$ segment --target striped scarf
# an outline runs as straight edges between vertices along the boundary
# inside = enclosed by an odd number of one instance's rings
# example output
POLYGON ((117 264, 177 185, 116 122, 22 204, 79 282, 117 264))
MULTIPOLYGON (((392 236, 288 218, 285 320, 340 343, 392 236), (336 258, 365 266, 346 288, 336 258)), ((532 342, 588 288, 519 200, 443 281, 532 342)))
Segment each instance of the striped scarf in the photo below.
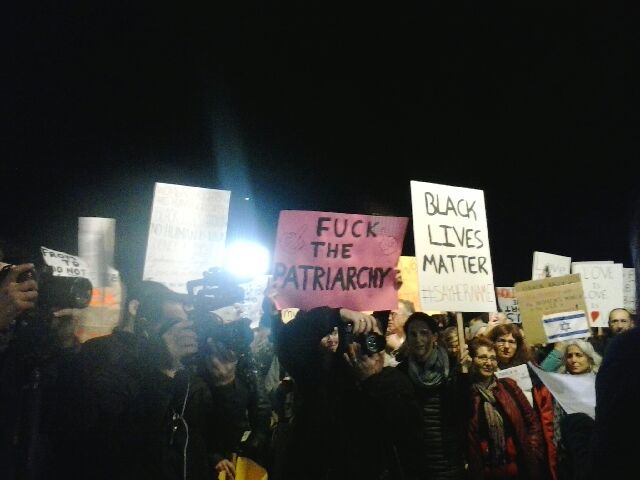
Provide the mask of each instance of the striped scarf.
POLYGON ((505 440, 504 421, 496 407, 496 400, 492 391, 497 384, 495 377, 493 377, 490 384, 486 386, 479 383, 475 383, 472 388, 474 392, 477 392, 483 400, 483 407, 488 428, 489 438, 489 446, 491 467, 500 466, 506 464, 505 455, 505 440))

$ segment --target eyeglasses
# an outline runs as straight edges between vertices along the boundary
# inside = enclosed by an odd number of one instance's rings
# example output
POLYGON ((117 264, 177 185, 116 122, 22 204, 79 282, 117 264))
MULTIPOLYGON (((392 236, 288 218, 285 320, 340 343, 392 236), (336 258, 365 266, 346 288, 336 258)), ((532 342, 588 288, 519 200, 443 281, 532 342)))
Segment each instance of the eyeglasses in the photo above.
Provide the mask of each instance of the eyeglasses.
POLYGON ((497 363, 497 358, 494 356, 488 357, 490 356, 483 355, 480 355, 475 357, 475 358, 483 363, 485 363, 488 361, 492 363, 497 363))
POLYGON ((498 340, 494 343, 497 345, 507 345, 505 344, 512 345, 517 345, 517 341, 513 340, 498 340))

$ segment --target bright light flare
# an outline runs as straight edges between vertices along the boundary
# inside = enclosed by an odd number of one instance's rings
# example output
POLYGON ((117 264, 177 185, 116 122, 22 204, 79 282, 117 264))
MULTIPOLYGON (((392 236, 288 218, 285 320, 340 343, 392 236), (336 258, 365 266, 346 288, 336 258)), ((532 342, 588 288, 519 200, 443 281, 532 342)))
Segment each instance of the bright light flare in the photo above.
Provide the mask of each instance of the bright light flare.
POLYGON ((269 252, 266 247, 254 242, 244 241, 237 241, 227 247, 226 252, 225 269, 233 275, 241 278, 254 277, 261 275, 266 274, 269 268, 270 257, 269 252))

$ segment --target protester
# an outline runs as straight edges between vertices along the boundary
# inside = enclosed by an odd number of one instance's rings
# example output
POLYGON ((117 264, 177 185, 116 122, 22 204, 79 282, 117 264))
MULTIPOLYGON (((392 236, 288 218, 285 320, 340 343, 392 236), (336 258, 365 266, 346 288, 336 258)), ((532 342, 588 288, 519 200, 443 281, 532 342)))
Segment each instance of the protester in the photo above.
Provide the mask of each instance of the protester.
POLYGON ((410 316, 404 326, 408 359, 398 364, 397 369, 405 373, 413 385, 423 413, 423 421, 422 425, 425 450, 419 453, 429 479, 464 479, 465 437, 465 416, 468 386, 460 374, 460 363, 457 358, 451 358, 446 349, 436 344, 438 325, 433 317, 421 312, 416 312, 410 316))
POLYGON ((485 338, 478 338, 470 343, 469 350, 472 361, 471 371, 472 385, 472 414, 468 430, 469 471, 471 478, 530 479, 546 479, 545 448, 539 418, 514 380, 508 378, 497 380, 494 374, 497 367, 497 354, 492 342, 485 338))
POLYGON ((208 457, 203 426, 210 424, 211 397, 206 384, 185 367, 184 360, 197 351, 196 337, 187 314, 184 296, 176 294, 165 287, 155 287, 140 299, 135 318, 135 337, 121 337, 118 341, 127 342, 128 348, 97 361, 88 351, 80 366, 82 375, 79 379, 76 407, 77 429, 71 443, 76 460, 69 463, 65 478, 117 479, 175 479, 179 478, 200 479, 210 478, 214 468, 208 457))
POLYGON ((333 343, 321 346, 322 339, 336 328, 352 327, 354 338, 380 330, 373 316, 345 309, 324 308, 297 312, 294 319, 285 324, 280 323, 276 335, 278 357, 295 382, 295 415, 291 440, 286 453, 287 463, 281 479, 343 479, 422 478, 419 454, 421 445, 420 431, 421 415, 410 383, 402 373, 393 368, 383 368, 383 352, 365 354, 358 343, 345 344, 344 349, 332 352, 333 343))
POLYGON ((387 346, 387 352, 394 358, 403 344, 405 340, 404 326, 409 316, 415 312, 415 308, 412 302, 408 300, 398 299, 398 308, 389 312, 389 319, 386 331, 385 333, 387 346))
MULTIPOLYGON (((587 341, 580 339, 575 339, 556 343, 553 349, 542 363, 541 368, 546 371, 576 375, 594 375, 598 372, 602 359, 596 352, 593 346, 587 341)), ((567 413, 554 398, 553 405, 554 437, 554 443, 556 448, 557 468, 561 478, 575 474, 575 464, 568 456, 567 448, 562 435, 562 424, 567 413)))
POLYGON ((459 342, 458 331, 456 326, 450 326, 445 329, 439 333, 438 338, 441 345, 445 347, 448 353, 450 360, 453 360, 459 358, 459 342))
POLYGON ((33 441, 32 435, 23 431, 22 425, 32 423, 32 412, 26 402, 25 395, 29 393, 28 385, 32 384, 32 367, 25 365, 25 344, 16 338, 17 321, 23 315, 34 311, 38 296, 38 283, 31 278, 19 282, 19 277, 33 268, 33 264, 20 264, 15 266, 9 265, 3 266, 0 279, 0 477, 12 480, 18 475, 26 476, 26 471, 29 467, 27 458, 24 453, 25 445, 33 441))
POLYGON ((558 479, 557 468, 556 448, 554 438, 554 411, 553 398, 550 392, 533 370, 527 365, 531 358, 531 353, 525 342, 520 329, 517 325, 510 323, 496 325, 490 332, 487 338, 494 343, 496 352, 498 371, 526 364, 532 386, 530 390, 524 389, 523 392, 536 412, 540 421, 546 447, 546 458, 548 462, 550 477, 554 480, 558 479))
POLYGON ((200 375, 208 385, 212 398, 211 419, 206 431, 207 447, 218 472, 226 472, 228 479, 233 480, 235 474, 232 461, 234 453, 251 458, 261 465, 265 465, 271 410, 257 366, 251 351, 252 334, 248 320, 241 320, 228 324, 222 324, 220 319, 210 318, 208 326, 199 327, 200 375), (246 431, 251 433, 245 438, 246 431))
POLYGON ((621 333, 633 328, 635 322, 634 321, 630 312, 624 308, 617 308, 610 311, 608 322, 608 328, 604 329, 603 335, 597 336, 593 336, 588 339, 590 341, 599 355, 604 356, 611 341, 614 338, 621 333))

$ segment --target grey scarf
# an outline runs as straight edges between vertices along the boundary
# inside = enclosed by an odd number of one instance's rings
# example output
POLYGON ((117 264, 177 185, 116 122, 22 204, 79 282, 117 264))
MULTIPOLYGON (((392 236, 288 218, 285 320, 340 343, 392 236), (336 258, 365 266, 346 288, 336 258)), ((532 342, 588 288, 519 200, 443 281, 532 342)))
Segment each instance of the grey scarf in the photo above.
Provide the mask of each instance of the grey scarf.
POLYGON ((449 375, 449 358, 445 349, 435 346, 424 364, 420 364, 411 358, 409 359, 408 368, 408 372, 411 379, 416 384, 428 387, 437 386, 445 382, 449 375))

